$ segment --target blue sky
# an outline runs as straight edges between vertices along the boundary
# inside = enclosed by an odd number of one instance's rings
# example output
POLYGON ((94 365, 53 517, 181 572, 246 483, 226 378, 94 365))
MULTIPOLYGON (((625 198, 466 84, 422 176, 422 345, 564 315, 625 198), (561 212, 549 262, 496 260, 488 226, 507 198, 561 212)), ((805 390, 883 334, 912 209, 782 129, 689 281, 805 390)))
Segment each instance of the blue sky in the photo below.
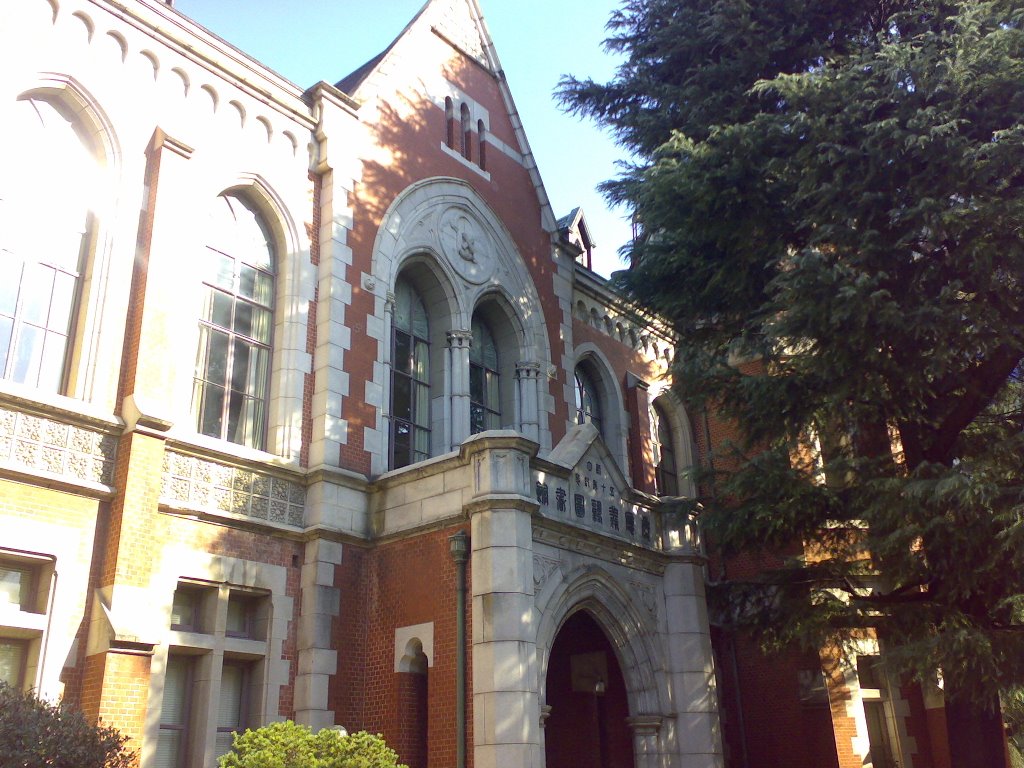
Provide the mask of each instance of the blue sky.
MULTIPOLYGON (((605 24, 618 3, 614 0, 479 0, 557 217, 578 205, 582 206, 596 244, 594 270, 604 275, 622 267, 616 251, 630 237, 630 227, 623 211, 610 211, 594 186, 616 174, 615 161, 624 155, 605 130, 562 113, 551 95, 562 73, 604 80, 611 78, 617 60, 604 53, 600 43, 606 38, 605 24)), ((175 0, 175 8, 301 87, 307 87, 322 80, 335 82, 384 49, 423 6, 423 0, 175 0)))

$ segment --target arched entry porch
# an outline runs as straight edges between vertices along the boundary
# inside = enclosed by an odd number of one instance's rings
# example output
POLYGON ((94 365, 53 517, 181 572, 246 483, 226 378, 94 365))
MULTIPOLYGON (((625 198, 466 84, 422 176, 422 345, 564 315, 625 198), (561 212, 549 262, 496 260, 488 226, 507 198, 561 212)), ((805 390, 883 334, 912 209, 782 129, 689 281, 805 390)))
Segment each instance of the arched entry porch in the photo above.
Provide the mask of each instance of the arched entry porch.
POLYGON ((547 768, 590 766, 597 768, 655 768, 665 751, 662 740, 667 735, 665 713, 669 710, 666 680, 656 671, 666 669, 654 642, 657 632, 651 612, 639 609, 622 582, 596 563, 586 561, 562 576, 557 569, 536 594, 536 605, 540 613, 537 648, 543 721, 542 738, 547 768), (562 716, 570 710, 568 727, 581 730, 579 724, 587 711, 593 724, 586 732, 597 739, 596 727, 602 722, 607 729, 600 737, 608 739, 610 763, 587 762, 578 754, 568 761, 565 757, 565 743, 559 733, 564 723, 552 722, 556 706, 562 706, 562 716), (586 689, 588 654, 601 651, 608 675, 601 701, 589 700, 589 711, 583 690, 572 692, 572 657, 577 655, 577 688, 586 689), (552 740, 551 752, 546 746, 552 740))
POLYGON ((547 768, 630 768, 634 765, 632 737, 628 723, 629 709, 626 686, 615 650, 603 630, 587 611, 581 610, 573 614, 559 630, 549 656, 546 684, 545 761, 547 768))

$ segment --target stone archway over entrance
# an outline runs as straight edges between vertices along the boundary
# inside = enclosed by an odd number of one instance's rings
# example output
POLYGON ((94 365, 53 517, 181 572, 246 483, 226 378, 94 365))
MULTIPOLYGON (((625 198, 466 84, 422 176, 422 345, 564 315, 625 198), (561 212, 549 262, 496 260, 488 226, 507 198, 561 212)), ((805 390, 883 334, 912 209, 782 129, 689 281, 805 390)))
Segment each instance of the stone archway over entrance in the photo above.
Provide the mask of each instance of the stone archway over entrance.
POLYGON ((599 625, 587 611, 581 610, 573 614, 559 630, 552 647, 547 669, 546 688, 547 713, 545 727, 545 768, 631 768, 634 764, 632 736, 626 720, 630 716, 626 686, 615 649, 599 625))

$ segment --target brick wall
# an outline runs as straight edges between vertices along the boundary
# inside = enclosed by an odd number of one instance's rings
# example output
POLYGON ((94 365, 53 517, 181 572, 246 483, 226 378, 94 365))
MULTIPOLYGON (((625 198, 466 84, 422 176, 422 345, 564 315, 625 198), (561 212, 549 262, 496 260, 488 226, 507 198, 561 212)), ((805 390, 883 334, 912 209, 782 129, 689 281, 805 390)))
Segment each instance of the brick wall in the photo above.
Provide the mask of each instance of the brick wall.
MULTIPOLYGON (((448 537, 459 529, 452 527, 381 544, 370 550, 347 549, 345 561, 338 570, 337 586, 341 592, 341 609, 338 624, 339 669, 330 686, 331 703, 338 721, 351 730, 379 731, 391 745, 409 745, 409 730, 395 714, 402 711, 403 694, 407 694, 401 679, 410 675, 394 671, 395 629, 433 621, 433 663, 426 675, 428 723, 429 768, 441 768, 455 764, 455 567, 449 552, 448 537)), ((467 678, 466 682, 467 760, 472 765, 472 747, 471 614, 470 587, 467 583, 467 678)))

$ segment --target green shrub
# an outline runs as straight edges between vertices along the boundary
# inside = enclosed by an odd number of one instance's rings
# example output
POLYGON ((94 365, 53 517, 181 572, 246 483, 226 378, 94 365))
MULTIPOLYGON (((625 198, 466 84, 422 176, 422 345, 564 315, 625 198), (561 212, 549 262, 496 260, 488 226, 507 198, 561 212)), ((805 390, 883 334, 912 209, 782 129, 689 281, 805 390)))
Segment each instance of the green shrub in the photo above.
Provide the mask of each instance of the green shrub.
POLYGON ((30 693, 24 693, 0 681, 0 765, 21 768, 128 768, 134 764, 134 754, 126 748, 127 737, 123 736, 114 728, 90 725, 80 711, 62 703, 53 706, 30 693))
POLYGON ((346 735, 338 731, 325 729, 314 734, 309 727, 285 720, 235 735, 232 751, 220 758, 220 768, 407 768, 398 763, 398 754, 388 747, 380 736, 362 732, 346 735))

